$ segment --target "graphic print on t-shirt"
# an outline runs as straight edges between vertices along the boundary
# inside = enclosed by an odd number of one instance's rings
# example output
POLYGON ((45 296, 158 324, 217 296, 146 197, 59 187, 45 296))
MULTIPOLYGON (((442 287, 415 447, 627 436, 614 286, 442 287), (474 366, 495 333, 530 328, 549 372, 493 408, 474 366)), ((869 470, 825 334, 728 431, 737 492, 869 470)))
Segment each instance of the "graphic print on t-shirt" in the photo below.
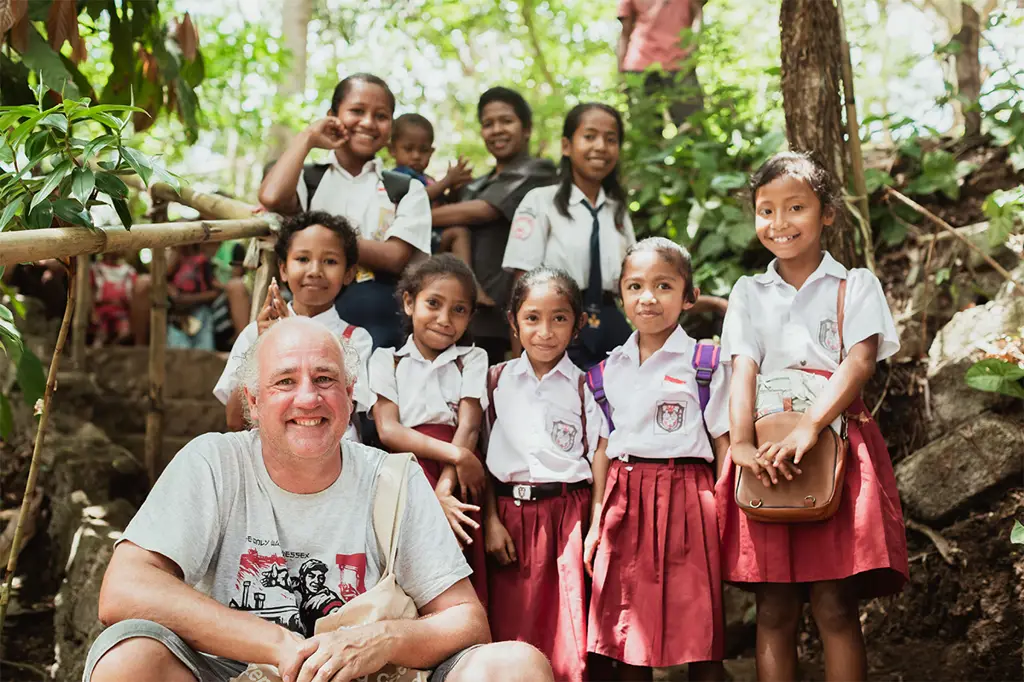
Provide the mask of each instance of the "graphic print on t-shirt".
POLYGON ((324 561, 303 552, 280 551, 277 540, 268 542, 250 538, 255 544, 269 544, 276 547, 269 555, 260 554, 256 549, 250 549, 241 555, 235 587, 237 595, 228 603, 231 608, 246 611, 308 637, 313 635, 316 621, 341 607, 349 601, 365 591, 366 554, 335 554, 333 567, 324 561))

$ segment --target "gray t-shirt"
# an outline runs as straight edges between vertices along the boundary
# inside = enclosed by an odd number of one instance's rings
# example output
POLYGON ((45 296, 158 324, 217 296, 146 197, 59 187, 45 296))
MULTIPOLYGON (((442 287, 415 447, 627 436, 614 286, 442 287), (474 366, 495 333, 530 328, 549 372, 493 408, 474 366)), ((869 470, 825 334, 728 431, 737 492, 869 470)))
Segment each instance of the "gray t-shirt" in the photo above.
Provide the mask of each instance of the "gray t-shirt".
MULTIPOLYGON (((184 581, 229 607, 247 611, 309 637, 316 621, 377 584, 384 564, 372 525, 372 507, 377 474, 384 452, 349 440, 342 441, 342 473, 330 487, 316 494, 293 494, 274 484, 264 465, 258 431, 207 434, 194 439, 173 458, 121 538, 171 559, 182 569, 184 581)), ((409 466, 408 492, 394 571, 399 584, 419 609, 472 572, 420 467, 409 466)))

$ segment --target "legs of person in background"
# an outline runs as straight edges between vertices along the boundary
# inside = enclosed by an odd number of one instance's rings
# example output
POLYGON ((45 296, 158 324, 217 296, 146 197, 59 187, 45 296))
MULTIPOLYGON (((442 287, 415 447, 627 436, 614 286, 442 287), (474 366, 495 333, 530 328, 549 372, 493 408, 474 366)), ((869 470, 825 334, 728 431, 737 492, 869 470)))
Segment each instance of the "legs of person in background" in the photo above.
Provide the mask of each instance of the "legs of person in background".
POLYGON ((130 309, 131 325, 136 345, 147 345, 149 337, 150 312, 151 304, 150 299, 152 282, 149 274, 140 274, 134 286, 130 309))
MULTIPOLYGON (((457 226, 445 228, 441 234, 440 251, 451 253, 467 264, 472 265, 472 253, 471 230, 467 227, 457 226)), ((478 292, 478 305, 495 306, 495 301, 481 287, 478 292)))
POLYGON ((489 365, 500 364, 506 360, 506 355, 509 349, 509 339, 498 337, 476 337, 474 340, 476 345, 482 348, 487 352, 489 365))
POLYGON ((802 609, 801 584, 772 583, 759 585, 756 591, 756 663, 759 682, 787 682, 797 679, 797 635, 802 609))
POLYGON ((651 682, 653 679, 653 669, 649 667, 629 665, 620 661, 617 664, 617 679, 622 682, 651 682))
POLYGON ((810 587, 810 601, 812 614, 821 636, 825 657, 825 679, 829 682, 841 680, 865 680, 867 675, 866 651, 860 621, 857 595, 848 579, 847 581, 827 581, 812 583, 810 587))
POLYGON ((722 661, 702 661, 698 662, 692 662, 688 664, 689 674, 689 680, 692 682, 724 682, 726 679, 725 669, 722 661))
POLYGON ((236 339, 239 333, 248 325, 251 300, 250 294, 241 278, 233 278, 225 284, 224 289, 228 302, 231 318, 234 328, 234 332, 231 338, 232 342, 236 339))

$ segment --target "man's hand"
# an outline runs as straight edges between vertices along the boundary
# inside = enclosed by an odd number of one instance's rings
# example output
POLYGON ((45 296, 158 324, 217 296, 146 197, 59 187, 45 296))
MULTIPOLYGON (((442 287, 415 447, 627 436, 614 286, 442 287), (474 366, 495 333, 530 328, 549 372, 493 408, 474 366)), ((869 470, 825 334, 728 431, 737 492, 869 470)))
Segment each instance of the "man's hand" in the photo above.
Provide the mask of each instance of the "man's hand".
POLYGON ((483 499, 486 479, 483 465, 475 454, 467 448, 456 446, 458 453, 454 463, 459 483, 462 498, 470 502, 476 502, 483 499))
POLYGON ((495 513, 485 521, 485 546, 488 554, 503 566, 507 566, 517 561, 515 546, 510 535, 495 513))
POLYGON ((332 150, 338 149, 348 140, 349 134, 347 130, 338 118, 333 116, 328 116, 310 125, 304 132, 307 137, 308 145, 313 148, 332 150))
POLYGON ((302 665, 317 649, 320 641, 313 639, 307 640, 298 634, 282 627, 281 640, 277 647, 277 653, 276 658, 278 670, 284 682, 294 682, 302 665))
POLYGON ((388 663, 391 650, 391 640, 387 635, 384 623, 379 622, 363 626, 346 628, 315 636, 308 641, 318 644, 313 653, 306 658, 299 671, 297 678, 284 678, 286 682, 326 682, 330 680, 354 680, 378 671, 388 663))

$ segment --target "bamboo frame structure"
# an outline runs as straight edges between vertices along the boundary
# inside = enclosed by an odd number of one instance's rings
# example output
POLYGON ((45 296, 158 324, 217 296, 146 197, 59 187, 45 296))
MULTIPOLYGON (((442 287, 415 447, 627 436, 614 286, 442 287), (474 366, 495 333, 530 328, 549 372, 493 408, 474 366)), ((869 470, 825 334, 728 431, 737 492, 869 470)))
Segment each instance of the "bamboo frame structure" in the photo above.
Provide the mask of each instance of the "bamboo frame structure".
POLYGON ((151 281, 150 331, 148 368, 149 376, 148 396, 149 402, 146 423, 144 451, 144 462, 150 485, 154 485, 158 477, 162 455, 163 433, 163 389, 165 381, 166 368, 167 316, 168 303, 167 262, 165 249, 153 249, 153 257, 150 265, 151 281))
POLYGON ((86 338, 93 304, 90 280, 90 259, 88 255, 80 255, 76 257, 76 292, 75 313, 72 323, 72 361, 75 369, 80 372, 86 369, 86 338))

